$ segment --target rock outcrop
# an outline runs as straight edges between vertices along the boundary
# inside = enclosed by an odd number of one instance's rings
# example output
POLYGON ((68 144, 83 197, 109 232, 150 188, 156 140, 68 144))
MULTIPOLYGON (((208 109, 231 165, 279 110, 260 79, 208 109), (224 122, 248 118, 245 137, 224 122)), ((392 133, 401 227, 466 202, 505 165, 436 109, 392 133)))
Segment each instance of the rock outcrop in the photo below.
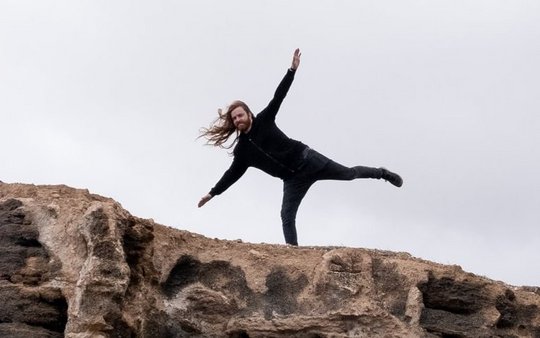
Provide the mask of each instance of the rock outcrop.
POLYGON ((540 289, 533 287, 515 287, 465 272, 458 266, 447 266, 418 259, 404 253, 337 247, 290 247, 282 245, 252 244, 206 238, 200 235, 163 226, 131 215, 113 200, 64 186, 40 186, 0 183, 0 300, 0 336, 15 337, 323 337, 540 337, 540 289))

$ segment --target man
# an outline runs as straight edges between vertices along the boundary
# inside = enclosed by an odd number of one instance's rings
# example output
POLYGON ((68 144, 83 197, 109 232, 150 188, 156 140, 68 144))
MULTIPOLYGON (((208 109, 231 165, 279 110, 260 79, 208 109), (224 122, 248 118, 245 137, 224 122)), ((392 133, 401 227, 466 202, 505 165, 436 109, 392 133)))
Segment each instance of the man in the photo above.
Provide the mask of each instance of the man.
POLYGON ((281 178, 284 183, 282 207, 281 211, 282 225, 286 243, 292 245, 298 245, 295 223, 298 208, 303 198, 312 184, 319 180, 351 180, 359 178, 366 178, 383 179, 400 188, 403 182, 400 176, 384 168, 375 168, 360 166, 348 168, 329 159, 300 142, 289 138, 278 128, 275 122, 276 115, 293 81, 295 73, 300 63, 301 51, 297 48, 294 53, 292 64, 281 82, 268 106, 255 117, 247 105, 241 101, 234 101, 224 113, 219 109, 219 117, 209 129, 204 128, 201 136, 205 136, 210 144, 224 148, 230 148, 236 144, 233 151, 234 158, 230 167, 209 193, 202 197, 198 204, 200 208, 215 196, 220 194, 232 185, 244 174, 248 167, 255 167, 275 177, 281 178), (226 147, 224 144, 234 132, 237 137, 230 146, 226 147))

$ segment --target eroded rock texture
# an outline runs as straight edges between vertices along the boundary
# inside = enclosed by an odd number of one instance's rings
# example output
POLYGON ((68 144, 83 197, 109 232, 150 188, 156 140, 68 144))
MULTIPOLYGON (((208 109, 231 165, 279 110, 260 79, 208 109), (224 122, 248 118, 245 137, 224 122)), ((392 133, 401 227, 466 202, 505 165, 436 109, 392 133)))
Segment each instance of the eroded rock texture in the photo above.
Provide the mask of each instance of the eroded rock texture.
POLYGON ((0 336, 13 337, 338 337, 540 337, 540 292, 538 287, 515 287, 464 272, 457 266, 446 266, 414 258, 407 254, 359 249, 321 247, 313 248, 244 243, 211 239, 195 234, 166 227, 132 216, 113 200, 64 186, 39 186, 1 183, 0 188, 0 300, 0 336))

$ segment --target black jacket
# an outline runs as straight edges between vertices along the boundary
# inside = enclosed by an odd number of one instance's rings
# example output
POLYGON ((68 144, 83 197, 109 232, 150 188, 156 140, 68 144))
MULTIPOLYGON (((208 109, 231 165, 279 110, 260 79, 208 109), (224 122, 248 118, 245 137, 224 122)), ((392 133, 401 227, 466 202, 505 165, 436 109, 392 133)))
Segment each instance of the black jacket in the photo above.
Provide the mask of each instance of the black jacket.
POLYGON ((285 179, 292 177, 302 162, 302 152, 307 146, 300 142, 287 137, 275 124, 275 117, 294 79, 295 71, 289 69, 277 88, 273 98, 265 109, 260 112, 254 119, 249 133, 240 133, 238 142, 233 151, 234 159, 230 167, 210 191, 211 196, 219 195, 237 181, 246 171, 248 167, 255 167, 273 176, 285 179))

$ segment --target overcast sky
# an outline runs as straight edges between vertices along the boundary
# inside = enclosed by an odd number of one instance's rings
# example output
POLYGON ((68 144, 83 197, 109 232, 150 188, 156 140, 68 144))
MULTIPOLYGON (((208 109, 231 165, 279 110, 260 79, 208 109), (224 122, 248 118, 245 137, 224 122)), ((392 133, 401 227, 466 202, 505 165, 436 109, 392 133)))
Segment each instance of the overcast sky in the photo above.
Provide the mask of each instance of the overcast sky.
POLYGON ((415 256, 445 264, 458 264, 465 270, 516 285, 540 285, 540 1, 526 1, 408 1, 287 1, 283 0, 249 1, 48 1, 0 0, 0 142, 2 146, 0 180, 11 183, 64 184, 114 198, 134 215, 210 237, 260 243, 284 243, 279 214, 283 182, 252 168, 227 191, 198 210, 196 203, 217 182, 232 160, 227 151, 205 145, 197 133, 217 116, 217 109, 242 98, 256 113, 266 106, 290 64, 295 47, 302 50, 302 59, 293 84, 275 121, 284 132, 344 165, 384 166, 402 175, 405 185, 400 189, 379 180, 331 181, 315 183, 302 203, 296 220, 300 245, 349 246, 408 252, 415 256))

